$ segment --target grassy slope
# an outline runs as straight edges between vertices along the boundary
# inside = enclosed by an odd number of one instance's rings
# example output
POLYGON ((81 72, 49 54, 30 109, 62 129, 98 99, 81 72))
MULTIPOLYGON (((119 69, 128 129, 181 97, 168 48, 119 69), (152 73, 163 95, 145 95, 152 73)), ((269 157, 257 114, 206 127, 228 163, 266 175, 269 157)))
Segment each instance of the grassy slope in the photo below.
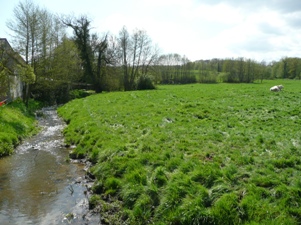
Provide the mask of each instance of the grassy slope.
POLYGON ((117 224, 126 218, 129 224, 256 224, 301 224, 301 154, 300 81, 266 81, 262 84, 226 84, 170 86, 160 86, 158 90, 101 94, 73 101, 60 108, 59 112, 69 124, 65 131, 66 143, 77 145, 76 152, 80 157, 86 155, 97 164, 91 170, 97 178, 97 182, 93 190, 97 194, 90 199, 91 206, 102 204, 101 211, 108 211, 107 218, 112 224, 117 224), (280 82, 285 86, 284 92, 270 93, 269 87, 280 82), (117 200, 109 205, 103 200, 109 197, 117 200), (113 212, 120 212, 112 216, 108 215, 113 212))
POLYGON ((26 108, 22 102, 17 101, 0 107, 0 157, 11 154, 13 152, 14 148, 22 139, 31 135, 37 131, 35 119, 33 115, 26 108))

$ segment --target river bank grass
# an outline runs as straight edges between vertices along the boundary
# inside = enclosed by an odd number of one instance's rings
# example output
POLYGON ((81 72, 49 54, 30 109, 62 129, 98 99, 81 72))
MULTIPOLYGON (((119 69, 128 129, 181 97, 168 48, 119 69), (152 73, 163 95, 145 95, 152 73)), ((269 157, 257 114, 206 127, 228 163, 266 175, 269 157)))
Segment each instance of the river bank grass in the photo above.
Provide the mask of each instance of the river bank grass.
POLYGON ((301 218, 301 116, 300 111, 301 97, 301 81, 283 80, 251 84, 203 84, 164 86, 159 86, 157 90, 149 91, 123 92, 106 93, 75 100, 58 109, 58 113, 69 123, 64 132, 66 144, 76 145, 74 154, 80 158, 87 157, 95 164, 91 169, 97 180, 93 188, 94 194, 90 199, 90 207, 100 206, 101 218, 112 224, 120 224, 125 221, 130 224, 301 224, 301 218), (270 92, 269 88, 276 84, 284 84, 284 91, 275 93, 270 92))
POLYGON ((27 108, 22 101, 17 100, 6 105, 0 106, 0 157, 4 156, 9 155, 13 152, 14 148, 19 144, 21 140, 34 134, 37 130, 35 118, 33 112, 38 107, 35 102, 29 102, 29 108, 27 108))

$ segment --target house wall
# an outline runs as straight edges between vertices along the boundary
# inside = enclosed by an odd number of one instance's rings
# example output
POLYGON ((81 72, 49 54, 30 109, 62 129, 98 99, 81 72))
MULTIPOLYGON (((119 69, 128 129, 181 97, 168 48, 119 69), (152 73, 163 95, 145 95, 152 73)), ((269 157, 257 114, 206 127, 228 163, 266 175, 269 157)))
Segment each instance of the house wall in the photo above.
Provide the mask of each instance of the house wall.
POLYGON ((11 101, 17 98, 22 98, 23 94, 22 89, 23 91, 23 86, 22 82, 20 78, 20 76, 16 75, 14 76, 13 76, 11 80, 12 80, 12 82, 9 89, 10 89, 10 94, 9 92, 8 100, 11 101))
POLYGON ((22 83, 21 78, 17 73, 15 67, 19 64, 23 65, 26 64, 22 57, 14 51, 8 42, 5 38, 0 38, 0 46, 2 54, 0 56, 0 62, 2 61, 6 61, 6 65, 3 65, 10 69, 13 73, 13 75, 10 75, 9 78, 8 87, 6 87, 7 91, 7 92, 6 96, 0 96, 0 101, 6 99, 9 101, 15 100, 17 98, 22 98, 23 94, 23 81, 22 83))

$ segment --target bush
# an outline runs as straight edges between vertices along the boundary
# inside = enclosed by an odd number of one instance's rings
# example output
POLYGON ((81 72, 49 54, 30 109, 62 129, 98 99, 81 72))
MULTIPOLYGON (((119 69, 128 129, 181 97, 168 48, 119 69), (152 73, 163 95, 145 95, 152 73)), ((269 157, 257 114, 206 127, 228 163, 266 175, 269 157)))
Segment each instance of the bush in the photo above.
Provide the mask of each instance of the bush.
POLYGON ((95 92, 91 90, 79 89, 75 89, 77 90, 71 90, 69 93, 70 99, 75 99, 82 98, 92 95, 90 94, 94 94, 95 92))
POLYGON ((174 79, 174 83, 177 84, 190 84, 195 83, 197 82, 196 78, 194 74, 190 75, 192 74, 184 74, 180 76, 176 76, 174 79))
POLYGON ((37 100, 45 103, 49 105, 60 104, 61 104, 65 103, 69 101, 69 92, 70 86, 68 83, 64 82, 52 81, 54 82, 49 82, 46 80, 39 80, 32 88, 32 92, 34 96, 35 100, 37 100))
POLYGON ((202 76, 200 76, 200 81, 198 82, 203 83, 217 83, 218 77, 218 73, 216 72, 208 72, 206 70, 202 76))
POLYGON ((155 86, 152 81, 150 77, 146 76, 141 76, 139 79, 137 86, 137 90, 146 90, 155 89, 155 86))

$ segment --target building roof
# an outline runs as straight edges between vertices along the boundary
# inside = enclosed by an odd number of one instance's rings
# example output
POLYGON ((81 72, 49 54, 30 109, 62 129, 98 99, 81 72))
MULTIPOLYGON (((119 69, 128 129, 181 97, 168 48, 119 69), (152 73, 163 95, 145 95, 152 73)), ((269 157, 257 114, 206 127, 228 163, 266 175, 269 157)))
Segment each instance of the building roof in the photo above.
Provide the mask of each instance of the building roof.
POLYGON ((9 54, 7 55, 17 61, 17 63, 22 64, 20 65, 25 65, 26 63, 24 59, 16 52, 13 49, 9 43, 6 38, 0 38, 0 48, 4 48, 6 54, 9 54))

